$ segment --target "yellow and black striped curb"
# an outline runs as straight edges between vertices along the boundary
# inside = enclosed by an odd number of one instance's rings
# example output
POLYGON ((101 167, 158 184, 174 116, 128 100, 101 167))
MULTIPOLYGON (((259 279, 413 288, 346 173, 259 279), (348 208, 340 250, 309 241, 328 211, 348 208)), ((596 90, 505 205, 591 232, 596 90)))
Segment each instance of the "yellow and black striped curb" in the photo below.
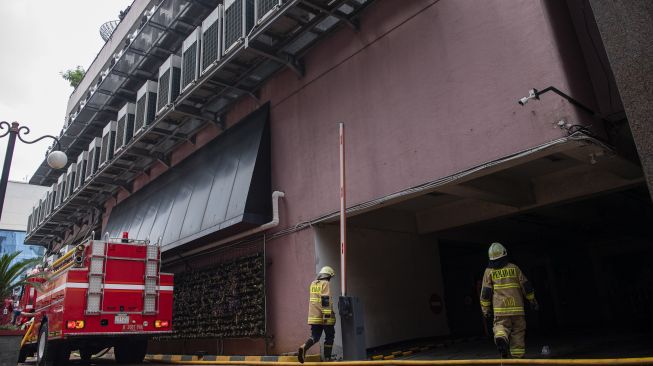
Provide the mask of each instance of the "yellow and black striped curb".
MULTIPOLYGON (((236 361, 243 362, 241 361, 264 362, 299 362, 297 356, 226 356, 206 355, 202 356, 192 355, 175 355, 153 354, 151 355, 146 355, 145 359, 149 361, 164 362, 174 362, 197 361, 224 362, 236 361)), ((308 362, 320 362, 320 354, 315 354, 313 355, 306 355, 305 360, 308 362)))
POLYGON ((481 337, 471 337, 467 338, 464 338, 452 340, 447 340, 443 342, 439 343, 430 343, 423 345, 419 346, 415 346, 408 348, 373 355, 369 358, 374 361, 383 360, 391 360, 412 355, 418 353, 438 348, 444 348, 452 344, 475 341, 481 339, 481 337))

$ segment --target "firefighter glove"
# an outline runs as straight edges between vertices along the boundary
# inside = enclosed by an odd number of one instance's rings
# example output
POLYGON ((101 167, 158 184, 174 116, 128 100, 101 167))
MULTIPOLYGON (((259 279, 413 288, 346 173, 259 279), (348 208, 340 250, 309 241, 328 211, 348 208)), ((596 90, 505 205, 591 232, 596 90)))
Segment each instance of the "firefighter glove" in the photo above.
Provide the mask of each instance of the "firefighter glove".
POLYGON ((530 300, 530 306, 532 310, 537 311, 539 310, 539 306, 538 302, 534 299, 532 300, 530 300))
POLYGON ((483 312, 483 316, 488 319, 492 318, 493 314, 491 311, 486 311, 488 312, 483 312))

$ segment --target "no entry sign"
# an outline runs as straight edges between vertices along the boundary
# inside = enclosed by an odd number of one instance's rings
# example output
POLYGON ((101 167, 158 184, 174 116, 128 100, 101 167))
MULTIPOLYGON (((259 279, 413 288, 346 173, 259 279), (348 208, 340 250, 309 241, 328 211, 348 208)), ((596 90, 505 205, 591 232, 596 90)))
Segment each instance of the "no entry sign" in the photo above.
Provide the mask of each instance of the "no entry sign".
POLYGON ((430 304, 430 308, 433 313, 437 315, 441 313, 442 313, 443 307, 443 303, 441 297, 436 293, 435 293, 431 295, 429 303, 430 304))

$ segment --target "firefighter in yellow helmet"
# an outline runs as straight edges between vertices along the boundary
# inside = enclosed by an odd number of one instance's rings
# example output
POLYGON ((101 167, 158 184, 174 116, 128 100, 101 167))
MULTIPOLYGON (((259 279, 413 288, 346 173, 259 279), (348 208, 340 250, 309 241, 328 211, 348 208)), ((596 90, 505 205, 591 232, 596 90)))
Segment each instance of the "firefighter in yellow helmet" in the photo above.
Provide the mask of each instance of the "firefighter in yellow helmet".
POLYGON ((538 310, 538 304, 535 298, 533 286, 524 275, 518 266, 509 261, 506 248, 501 244, 496 242, 491 244, 488 252, 489 256, 488 268, 484 271, 480 300, 483 315, 488 319, 494 314, 493 330, 495 343, 502 357, 524 358, 525 353, 525 339, 526 323, 523 296, 527 299, 533 310, 538 310))
POLYGON ((335 276, 335 272, 330 266, 325 266, 319 272, 316 279, 310 285, 308 320, 311 330, 311 335, 304 344, 299 347, 298 353, 298 357, 300 364, 304 362, 306 351, 313 345, 319 342, 322 332, 325 332, 324 354, 325 360, 329 360, 331 357, 335 334, 335 325, 336 321, 333 309, 333 301, 330 290, 330 279, 335 276))

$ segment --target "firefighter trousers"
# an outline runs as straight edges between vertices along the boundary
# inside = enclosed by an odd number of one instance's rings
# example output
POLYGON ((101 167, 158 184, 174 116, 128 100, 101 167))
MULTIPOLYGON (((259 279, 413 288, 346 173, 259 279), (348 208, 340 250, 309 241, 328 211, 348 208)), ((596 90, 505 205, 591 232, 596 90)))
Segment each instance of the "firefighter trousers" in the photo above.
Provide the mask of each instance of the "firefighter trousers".
POLYGON ((523 358, 525 354, 525 344, 526 320, 524 315, 517 315, 513 316, 495 316, 493 331, 495 339, 500 338, 504 338, 509 345, 510 353, 513 358, 523 358))
POLYGON ((311 335, 303 345, 304 352, 308 350, 311 346, 319 342, 323 331, 325 335, 324 352, 325 359, 327 360, 331 359, 333 346, 335 335, 335 325, 311 325, 311 335))

